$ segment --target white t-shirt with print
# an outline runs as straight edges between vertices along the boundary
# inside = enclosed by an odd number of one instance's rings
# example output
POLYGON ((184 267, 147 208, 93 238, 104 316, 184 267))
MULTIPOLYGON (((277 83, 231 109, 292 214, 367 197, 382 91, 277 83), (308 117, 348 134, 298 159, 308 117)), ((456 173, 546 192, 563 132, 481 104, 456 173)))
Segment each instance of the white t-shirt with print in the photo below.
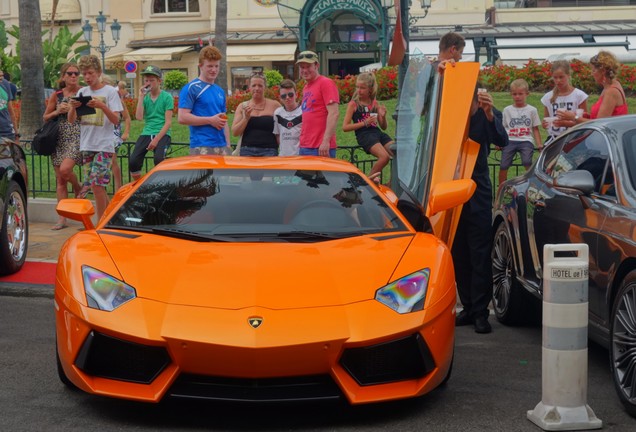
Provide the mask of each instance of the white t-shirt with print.
POLYGON ((279 156, 293 156, 299 154, 299 143, 302 126, 302 108, 299 104, 297 108, 291 111, 287 111, 284 106, 277 108, 274 113, 274 124, 273 133, 280 136, 279 156))
MULTIPOLYGON (((115 153, 114 140, 114 124, 107 117, 101 109, 96 109, 96 114, 86 115, 80 117, 80 150, 85 151, 106 152, 115 153)), ((112 86, 105 85, 100 89, 95 91, 90 89, 90 87, 83 87, 78 92, 77 96, 88 96, 101 99, 108 107, 112 112, 122 112, 123 108, 118 91, 112 86)))
MULTIPOLYGON (((563 96, 558 96, 553 104, 551 101, 554 91, 547 92, 541 99, 541 103, 547 108, 550 117, 556 117, 556 113, 558 109, 564 109, 568 111, 576 111, 580 104, 587 100, 588 96, 586 93, 579 89, 575 88, 570 94, 563 96)), ((564 132, 568 128, 564 127, 556 127, 547 128, 547 133, 551 136, 555 137, 564 132)))
POLYGON ((527 104, 523 107, 517 107, 511 104, 503 109, 503 125, 506 130, 510 141, 521 142, 528 141, 535 145, 534 139, 533 128, 540 126, 541 122, 538 113, 537 109, 533 106, 527 104))

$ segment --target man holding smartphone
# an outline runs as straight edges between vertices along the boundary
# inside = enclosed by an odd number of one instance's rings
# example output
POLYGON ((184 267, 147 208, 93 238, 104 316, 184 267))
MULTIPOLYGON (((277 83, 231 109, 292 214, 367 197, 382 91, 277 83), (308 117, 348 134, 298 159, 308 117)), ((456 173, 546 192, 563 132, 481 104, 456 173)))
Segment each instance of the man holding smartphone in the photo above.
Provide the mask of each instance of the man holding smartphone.
POLYGON ((161 90, 162 70, 156 66, 148 65, 141 73, 145 84, 140 88, 136 110, 136 119, 145 121, 145 125, 139 137, 129 158, 129 168, 132 179, 137 181, 141 176, 141 170, 145 156, 148 151, 154 151, 154 164, 156 165, 163 161, 172 141, 170 132, 174 106, 174 99, 168 92, 161 90))

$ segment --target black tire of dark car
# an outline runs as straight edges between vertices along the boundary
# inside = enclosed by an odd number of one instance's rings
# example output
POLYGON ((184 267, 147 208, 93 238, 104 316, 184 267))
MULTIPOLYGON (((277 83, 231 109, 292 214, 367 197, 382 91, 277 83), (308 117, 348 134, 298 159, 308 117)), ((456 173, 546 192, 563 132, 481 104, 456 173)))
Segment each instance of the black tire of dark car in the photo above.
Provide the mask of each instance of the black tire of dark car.
POLYGON ((14 181, 10 180, 8 185, 3 212, 2 226, 0 228, 0 275, 5 275, 17 272, 23 265, 26 259, 27 253, 28 226, 27 213, 27 206, 24 193, 18 184, 14 181), (13 218, 12 223, 9 225, 9 218, 13 218), (10 235, 15 240, 10 242, 10 235), (15 236, 19 237, 16 243, 15 236))
POLYGON ((517 280, 513 254, 513 245, 505 223, 500 223, 496 230, 493 243, 492 256, 493 294, 493 304, 496 317, 502 323, 508 325, 518 325, 527 323, 527 311, 528 301, 524 302, 528 297, 517 280))
POLYGON ((630 415, 636 417, 636 271, 631 271, 623 280, 617 293, 612 310, 611 321, 610 348, 610 364, 615 387, 621 401, 630 415))

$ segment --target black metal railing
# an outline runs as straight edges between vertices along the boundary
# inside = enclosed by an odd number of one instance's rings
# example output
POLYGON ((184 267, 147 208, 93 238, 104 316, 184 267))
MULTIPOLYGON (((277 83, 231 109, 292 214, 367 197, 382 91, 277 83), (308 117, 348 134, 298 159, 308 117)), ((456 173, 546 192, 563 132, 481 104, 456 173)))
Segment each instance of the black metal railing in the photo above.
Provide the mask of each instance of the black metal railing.
MULTIPOLYGON (((56 184, 55 173, 49 157, 37 155, 31 150, 30 141, 23 140, 22 144, 26 154, 29 171, 28 175, 29 193, 31 197, 43 197, 54 198, 56 193, 56 184)), ((336 157, 350 162, 363 172, 368 173, 375 162, 375 158, 371 158, 360 146, 338 147, 336 157)), ((128 168, 128 157, 134 147, 135 142, 124 142, 118 150, 118 160, 122 175, 122 184, 132 181, 128 168)), ((499 150, 493 149, 489 165, 493 187, 493 196, 496 191, 498 182, 499 163, 501 154, 499 150)), ((166 157, 174 157, 189 155, 189 143, 172 143, 166 157)), ((523 173, 523 168, 516 158, 508 173, 510 178, 523 173)), ((142 172, 148 172, 154 165, 152 153, 148 153, 144 161, 142 172)), ((76 166, 74 170, 80 180, 83 174, 80 166, 76 166)), ((107 189, 110 194, 114 193, 114 182, 111 181, 107 189)))

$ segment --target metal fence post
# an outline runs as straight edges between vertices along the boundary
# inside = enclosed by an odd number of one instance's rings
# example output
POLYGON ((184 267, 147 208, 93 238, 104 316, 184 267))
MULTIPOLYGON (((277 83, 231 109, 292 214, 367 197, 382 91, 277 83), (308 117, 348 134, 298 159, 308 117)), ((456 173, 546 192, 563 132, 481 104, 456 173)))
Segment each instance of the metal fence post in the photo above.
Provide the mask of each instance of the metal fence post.
POLYGON ((533 410, 527 412, 527 418, 544 430, 568 430, 597 429, 602 427, 602 423, 587 404, 588 357, 587 340, 588 314, 588 246, 584 244, 544 245, 543 256, 543 331, 542 354, 542 399, 533 410))

